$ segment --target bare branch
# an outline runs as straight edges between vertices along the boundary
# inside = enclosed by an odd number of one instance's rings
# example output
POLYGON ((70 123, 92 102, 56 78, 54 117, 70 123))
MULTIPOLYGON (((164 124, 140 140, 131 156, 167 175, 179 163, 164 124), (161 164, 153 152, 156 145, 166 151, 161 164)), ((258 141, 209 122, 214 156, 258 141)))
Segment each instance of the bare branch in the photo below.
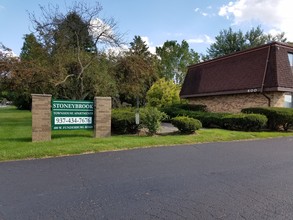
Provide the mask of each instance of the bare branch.
POLYGON ((71 6, 66 6, 66 13, 61 13, 58 6, 50 4, 46 7, 40 5, 41 15, 40 19, 33 13, 28 13, 32 22, 36 37, 46 52, 48 61, 48 65, 54 66, 50 73, 51 78, 49 81, 60 91, 60 95, 68 92, 72 93, 73 89, 77 90, 68 96, 78 96, 81 98, 85 97, 85 91, 89 86, 90 81, 87 76, 95 78, 95 74, 90 68, 98 59, 98 51, 109 46, 119 46, 123 43, 122 40, 123 35, 118 32, 117 24, 113 18, 107 19, 100 18, 100 13, 103 7, 98 3, 91 5, 81 2, 76 2, 71 6))
POLYGON ((68 78, 75 76, 73 75, 75 74, 69 74, 71 75, 67 75, 64 80, 63 80, 60 82, 55 83, 54 85, 57 86, 66 82, 68 78))

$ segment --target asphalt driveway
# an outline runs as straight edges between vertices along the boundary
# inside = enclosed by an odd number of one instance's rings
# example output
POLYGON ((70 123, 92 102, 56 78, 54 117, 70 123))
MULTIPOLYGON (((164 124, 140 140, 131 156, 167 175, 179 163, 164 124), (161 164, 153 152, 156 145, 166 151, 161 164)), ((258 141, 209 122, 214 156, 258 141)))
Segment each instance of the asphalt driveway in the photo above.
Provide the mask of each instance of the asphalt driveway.
POLYGON ((293 137, 263 140, 223 143, 216 143, 154 148, 86 155, 49 159, 0 163, 0 219, 19 219, 23 220, 30 219, 141 219, 276 219, 293 219, 293 137))

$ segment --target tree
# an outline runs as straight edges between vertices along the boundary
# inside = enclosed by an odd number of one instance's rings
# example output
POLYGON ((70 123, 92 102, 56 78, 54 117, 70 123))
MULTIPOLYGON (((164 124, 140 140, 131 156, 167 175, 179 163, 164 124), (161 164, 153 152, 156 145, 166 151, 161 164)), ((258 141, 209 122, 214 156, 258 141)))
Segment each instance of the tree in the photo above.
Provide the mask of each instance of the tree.
POLYGON ((90 34, 90 30, 88 25, 86 21, 84 21, 82 17, 78 13, 77 11, 72 11, 67 14, 65 18, 61 18, 59 22, 57 22, 57 28, 54 32, 54 39, 55 43, 53 48, 58 52, 58 48, 73 49, 75 49, 83 51, 95 52, 95 46, 93 37, 90 34))
POLYGON ((152 55, 151 52, 150 54, 149 48, 146 43, 145 40, 144 42, 140 36, 134 36, 134 38, 132 42, 130 42, 129 54, 138 55, 142 57, 147 59, 153 56, 152 55))
POLYGON ((24 42, 21 51, 20 55, 20 59, 23 61, 28 61, 45 60, 47 55, 46 51, 38 41, 33 33, 28 34, 24 35, 24 42))
POLYGON ((24 44, 19 58, 15 61, 13 63, 9 69, 9 74, 6 78, 5 83, 6 90, 9 94, 10 98, 19 109, 30 109, 31 105, 31 93, 53 93, 54 88, 52 86, 49 82, 50 77, 51 79, 50 73, 46 59, 46 54, 42 47, 37 41, 33 34, 29 34, 24 36, 24 44))
MULTIPOLYGON (((117 32, 116 27, 117 25, 113 19, 102 19, 98 16, 103 8, 98 3, 94 6, 90 6, 83 3, 75 3, 72 8, 68 8, 65 14, 59 12, 58 8, 51 5, 47 9, 41 6, 41 10, 43 15, 42 19, 37 19, 34 14, 29 14, 36 31, 38 41, 46 51, 47 55, 47 60, 50 64, 51 77, 49 81, 56 89, 56 95, 58 98, 75 99, 88 99, 90 96, 98 91, 105 94, 101 89, 93 91, 90 89, 98 87, 91 83, 98 82, 97 78, 108 79, 112 78, 104 72, 98 72, 99 68, 95 68, 99 65, 99 60, 103 55, 102 46, 119 46, 122 41, 122 35, 117 32)), ((103 87, 108 91, 106 87, 106 82, 103 87)), ((112 80, 109 84, 112 85, 112 80)))
MULTIPOLYGON (((9 74, 9 73, 11 66, 10 64, 11 58, 10 54, 11 50, 5 46, 0 42, 0 82, 2 82, 9 74)), ((2 86, 0 87, 1 89, 2 87, 2 86)))
POLYGON ((68 7, 66 13, 60 13, 57 6, 48 5, 48 8, 40 7, 43 16, 38 20, 34 14, 29 14, 35 30, 35 34, 29 34, 24 36, 24 42, 20 57, 17 64, 13 66, 9 73, 9 78, 6 82, 7 87, 13 95, 15 104, 20 108, 30 109, 31 93, 48 93, 52 94, 54 98, 71 99, 91 99, 95 96, 99 95, 108 96, 117 96, 117 89, 113 71, 114 64, 105 54, 103 50, 105 46, 120 45, 123 36, 116 31, 116 22, 112 19, 100 19, 99 15, 102 8, 98 3, 94 7, 81 3, 75 3, 72 7, 68 7))
POLYGON ((19 61, 18 57, 14 56, 14 55, 11 49, 5 46, 0 42, 0 101, 3 99, 13 100, 12 94, 10 92, 10 87, 12 74, 15 70, 19 62, 19 61))
POLYGON ((127 102, 133 105, 135 105, 137 97, 143 105, 145 101, 146 93, 153 83, 157 78, 156 64, 156 60, 155 56, 150 53, 146 44, 141 38, 140 36, 135 36, 133 40, 130 44, 129 50, 117 59, 116 74, 117 84, 119 85, 120 101, 123 102, 127 102))
POLYGON ((173 80, 177 84, 181 84, 183 81, 186 74, 188 64, 189 65, 194 64, 199 62, 199 55, 193 49, 189 49, 188 43, 184 39, 180 44, 175 41, 166 41, 162 47, 156 47, 156 53, 159 58, 159 73, 160 77, 164 77, 168 80, 173 80))
POLYGON ((257 28, 253 28, 244 34, 241 30, 234 32, 231 27, 227 30, 221 30, 218 36, 215 36, 216 42, 212 44, 207 50, 207 56, 203 59, 211 59, 230 54, 236 52, 262 45, 271 41, 275 41, 286 42, 285 34, 283 33, 273 36, 269 34, 265 34, 259 25, 257 28))
POLYGON ((147 98, 147 104, 148 106, 157 107, 162 107, 173 104, 176 104, 180 103, 180 96, 179 98, 180 87, 177 85, 171 80, 166 80, 165 78, 161 78, 161 79, 154 83, 147 93, 146 100, 147 98))

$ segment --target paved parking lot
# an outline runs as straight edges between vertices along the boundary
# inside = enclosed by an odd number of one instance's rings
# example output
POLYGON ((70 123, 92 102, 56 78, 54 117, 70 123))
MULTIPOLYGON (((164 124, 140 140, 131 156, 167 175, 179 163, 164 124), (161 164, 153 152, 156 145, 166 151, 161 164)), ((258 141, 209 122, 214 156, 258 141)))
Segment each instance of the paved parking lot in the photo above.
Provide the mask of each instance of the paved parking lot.
POLYGON ((175 146, 103 153, 70 157, 0 163, 0 219, 19 219, 23 220, 32 219, 198 219, 293 219, 293 137, 266 140, 175 146))

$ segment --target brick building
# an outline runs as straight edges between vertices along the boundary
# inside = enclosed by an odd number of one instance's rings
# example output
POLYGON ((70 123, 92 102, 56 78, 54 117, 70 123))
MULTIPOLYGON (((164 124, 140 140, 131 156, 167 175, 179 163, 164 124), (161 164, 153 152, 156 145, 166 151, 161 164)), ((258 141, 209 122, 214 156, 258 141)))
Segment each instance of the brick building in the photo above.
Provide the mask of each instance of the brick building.
POLYGON ((197 64, 189 66, 180 94, 181 98, 189 99, 189 103, 196 104, 203 104, 207 105, 208 109, 213 112, 240 112, 241 108, 252 107, 293 107, 293 46, 283 43, 273 42, 268 44, 235 53, 197 64))

